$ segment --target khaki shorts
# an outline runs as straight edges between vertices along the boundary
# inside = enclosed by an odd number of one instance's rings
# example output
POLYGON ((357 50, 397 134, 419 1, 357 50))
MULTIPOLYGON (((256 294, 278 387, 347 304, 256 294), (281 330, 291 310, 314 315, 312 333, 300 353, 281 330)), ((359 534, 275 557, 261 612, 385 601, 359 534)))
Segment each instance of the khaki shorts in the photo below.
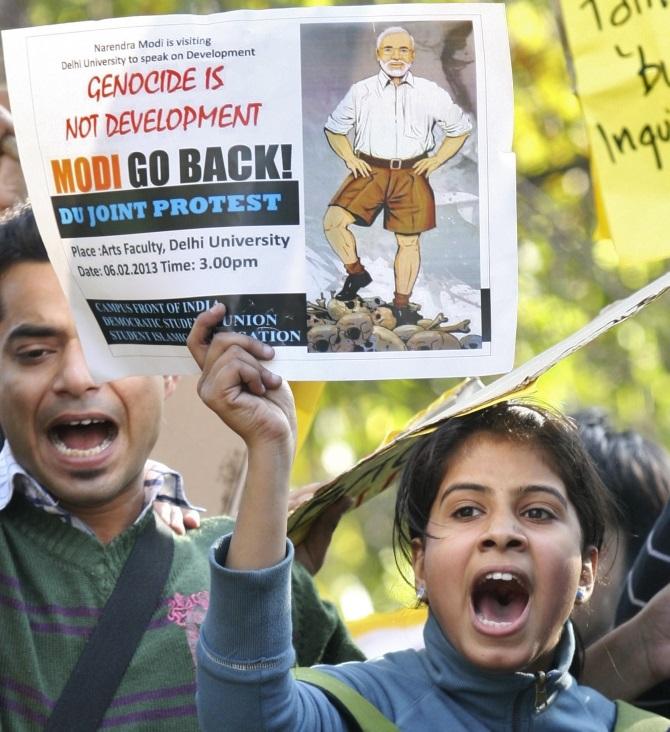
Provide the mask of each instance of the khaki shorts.
POLYGON ((415 173, 410 169, 394 169, 371 166, 371 177, 354 177, 349 175, 330 202, 330 206, 337 206, 345 209, 353 215, 357 224, 369 226, 373 223, 380 211, 384 211, 383 225, 385 229, 402 234, 415 234, 435 228, 435 205, 433 191, 426 177, 415 173))

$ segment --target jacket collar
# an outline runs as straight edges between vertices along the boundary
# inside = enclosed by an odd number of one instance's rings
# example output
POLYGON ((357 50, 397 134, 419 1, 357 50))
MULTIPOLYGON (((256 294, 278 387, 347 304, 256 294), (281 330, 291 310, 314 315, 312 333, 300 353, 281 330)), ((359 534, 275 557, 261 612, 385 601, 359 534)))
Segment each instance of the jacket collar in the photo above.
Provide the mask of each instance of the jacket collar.
POLYGON ((498 726, 501 719, 508 716, 521 715, 525 717, 537 715, 552 705, 559 691, 575 683, 569 671, 575 649, 574 631, 570 622, 566 623, 555 654, 554 667, 544 675, 527 672, 499 673, 483 670, 475 666, 461 656, 446 637, 434 616, 430 614, 424 630, 424 636, 429 673, 433 682, 466 707, 476 709, 477 717, 494 720, 498 726))

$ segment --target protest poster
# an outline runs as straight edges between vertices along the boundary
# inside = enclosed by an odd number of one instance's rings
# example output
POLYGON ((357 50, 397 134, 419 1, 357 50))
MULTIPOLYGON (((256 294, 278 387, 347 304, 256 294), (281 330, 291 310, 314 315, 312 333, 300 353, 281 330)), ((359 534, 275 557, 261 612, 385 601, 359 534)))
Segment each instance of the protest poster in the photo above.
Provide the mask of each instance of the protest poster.
POLYGON ((598 216, 597 238, 611 238, 621 261, 626 264, 670 258, 670 239, 667 234, 668 204, 670 193, 670 56, 667 40, 670 33, 670 11, 665 0, 585 0, 581 2, 562 0, 561 8, 591 148, 591 164, 598 216))
POLYGON ((288 534, 296 545, 302 540, 313 520, 327 507, 345 495, 352 498, 356 507, 396 484, 408 453, 419 438, 449 418, 475 411, 503 400, 528 396, 533 385, 545 372, 613 327, 635 315, 670 289, 670 273, 667 273, 625 298, 607 306, 587 324, 550 348, 487 385, 474 378, 468 378, 443 394, 424 410, 413 417, 403 429, 389 436, 378 449, 362 459, 352 467, 321 486, 308 498, 294 509, 288 518, 288 534))
POLYGON ((229 309, 221 326, 250 334, 276 347, 275 369, 286 378, 301 380, 424 377, 501 373, 512 367, 516 321, 515 163, 512 152, 512 83, 504 10, 500 5, 439 4, 228 12, 213 15, 124 18, 3 31, 5 63, 21 161, 37 221, 72 308, 91 368, 99 379, 150 373, 194 373, 197 369, 184 344, 195 316, 219 300, 229 309), (356 157, 356 178, 392 181, 365 202, 331 203, 349 171, 350 156, 356 157), (374 109, 351 103, 365 81, 382 99, 374 109), (384 47, 377 48, 380 34, 395 27, 384 47), (407 180, 420 192, 420 199, 408 198, 407 180))

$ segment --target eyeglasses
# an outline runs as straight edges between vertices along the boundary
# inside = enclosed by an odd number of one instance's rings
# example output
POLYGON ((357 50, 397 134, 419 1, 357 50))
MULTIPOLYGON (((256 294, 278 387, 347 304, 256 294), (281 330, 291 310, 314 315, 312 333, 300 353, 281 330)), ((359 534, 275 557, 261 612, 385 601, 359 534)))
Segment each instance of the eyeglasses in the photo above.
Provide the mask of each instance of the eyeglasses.
POLYGON ((380 56, 388 57, 392 56, 396 54, 401 57, 409 57, 413 54, 413 49, 406 47, 402 47, 398 48, 390 46, 382 46, 378 51, 380 56))

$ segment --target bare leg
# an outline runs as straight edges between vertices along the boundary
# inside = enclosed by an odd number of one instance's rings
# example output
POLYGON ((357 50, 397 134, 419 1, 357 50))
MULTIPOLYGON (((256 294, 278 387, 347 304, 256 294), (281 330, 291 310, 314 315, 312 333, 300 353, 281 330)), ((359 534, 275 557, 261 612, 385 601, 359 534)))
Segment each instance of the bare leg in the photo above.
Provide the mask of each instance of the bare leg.
POLYGON ((325 236, 334 252, 336 253, 344 265, 353 265, 358 261, 358 257, 356 243, 356 239, 348 227, 355 221, 353 215, 346 210, 338 206, 329 206, 326 211, 323 222, 325 236))
POLYGON ((355 237, 348 227, 356 220, 351 213, 339 206, 328 206, 323 222, 325 235, 332 248, 344 265, 347 275, 342 288, 335 296, 339 300, 351 300, 355 298, 359 290, 371 283, 372 279, 370 275, 361 263, 358 256, 355 237))
POLYGON ((419 272, 420 266, 420 259, 419 234, 406 235, 402 234, 396 234, 397 250, 394 264, 395 284, 395 290, 397 294, 404 295, 408 298, 411 294, 419 272))

